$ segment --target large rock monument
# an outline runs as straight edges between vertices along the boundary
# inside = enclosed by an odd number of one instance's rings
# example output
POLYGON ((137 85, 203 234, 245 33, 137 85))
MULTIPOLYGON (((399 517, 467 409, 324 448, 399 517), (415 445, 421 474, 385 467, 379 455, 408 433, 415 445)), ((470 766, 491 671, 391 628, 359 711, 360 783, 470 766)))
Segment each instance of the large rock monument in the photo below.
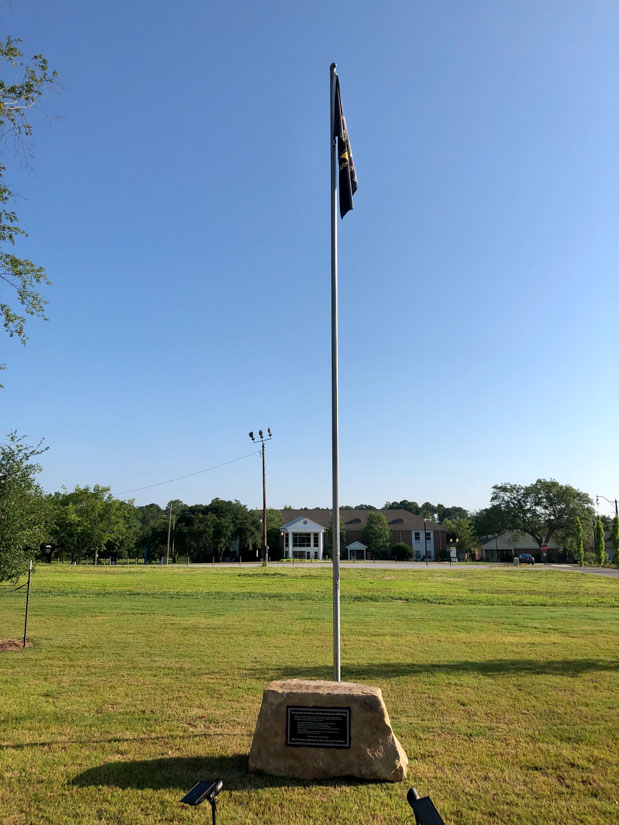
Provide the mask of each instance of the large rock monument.
POLYGON ((393 732, 380 689, 355 683, 301 680, 294 679, 286 681, 274 681, 264 692, 249 759, 250 770, 278 776, 314 780, 348 776, 375 781, 400 781, 406 777, 408 758, 393 732))

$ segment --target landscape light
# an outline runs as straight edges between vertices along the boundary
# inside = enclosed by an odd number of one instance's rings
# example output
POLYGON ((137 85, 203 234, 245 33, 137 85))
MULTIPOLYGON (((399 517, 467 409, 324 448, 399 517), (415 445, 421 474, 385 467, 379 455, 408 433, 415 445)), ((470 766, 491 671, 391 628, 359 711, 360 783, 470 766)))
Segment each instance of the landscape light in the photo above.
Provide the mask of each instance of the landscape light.
POLYGON ((200 804, 204 801, 208 801, 211 806, 212 812, 212 824, 216 825, 216 810, 217 798, 223 787, 223 783, 221 779, 213 781, 202 781, 197 783, 180 801, 185 804, 196 806, 200 804))
POLYGON ((429 797, 420 798, 416 788, 412 788, 408 791, 407 800, 413 810, 417 825, 445 825, 443 820, 429 797))

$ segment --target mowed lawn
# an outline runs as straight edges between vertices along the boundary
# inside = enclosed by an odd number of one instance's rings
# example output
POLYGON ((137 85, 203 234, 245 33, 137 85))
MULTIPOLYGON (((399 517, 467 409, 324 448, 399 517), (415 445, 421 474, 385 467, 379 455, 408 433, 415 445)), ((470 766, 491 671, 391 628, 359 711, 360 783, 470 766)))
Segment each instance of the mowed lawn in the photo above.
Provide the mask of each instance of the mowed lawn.
MULTIPOLYGON (((29 636, 34 646, 24 651, 0 653, 0 822, 4 825, 51 825, 208 823, 210 810, 181 806, 178 799, 198 780, 219 777, 225 780, 218 822, 293 825, 304 823, 401 823, 407 818, 406 792, 412 785, 433 798, 447 825, 563 825, 619 822, 618 719, 618 580, 542 569, 392 571, 344 569, 342 573, 342 678, 381 687, 395 732, 409 756, 409 778, 404 784, 366 783, 350 780, 310 783, 248 774, 248 754, 263 690, 272 679, 332 678, 331 569, 238 568, 79 567, 39 565, 33 579, 29 636)), ((25 590, 13 593, 0 587, 0 638, 20 638, 25 590)))

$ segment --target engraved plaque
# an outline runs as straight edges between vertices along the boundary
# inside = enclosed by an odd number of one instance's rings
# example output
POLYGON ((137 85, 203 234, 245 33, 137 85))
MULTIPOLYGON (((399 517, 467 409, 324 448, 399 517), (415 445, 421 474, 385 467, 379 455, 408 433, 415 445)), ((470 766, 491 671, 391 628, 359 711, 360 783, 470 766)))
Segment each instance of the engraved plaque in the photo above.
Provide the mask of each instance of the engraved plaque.
POLYGON ((296 747, 345 748, 350 748, 350 724, 351 712, 350 708, 340 707, 301 707, 287 706, 286 721, 286 745, 296 747))

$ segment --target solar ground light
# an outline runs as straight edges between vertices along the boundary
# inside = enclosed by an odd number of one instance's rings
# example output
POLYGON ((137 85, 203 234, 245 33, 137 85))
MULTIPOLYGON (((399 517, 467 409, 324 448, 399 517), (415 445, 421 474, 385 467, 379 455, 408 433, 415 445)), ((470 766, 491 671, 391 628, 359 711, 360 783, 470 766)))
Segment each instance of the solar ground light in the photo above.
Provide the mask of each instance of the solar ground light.
POLYGON ((412 788, 408 791, 407 800, 413 810, 417 825, 446 825, 429 797, 420 798, 416 788, 412 788))
POLYGON ((216 810, 217 798, 223 787, 223 783, 221 779, 217 779, 214 781, 202 781, 197 783, 180 801, 189 805, 196 806, 207 800, 210 803, 212 811, 212 825, 216 825, 216 810))

